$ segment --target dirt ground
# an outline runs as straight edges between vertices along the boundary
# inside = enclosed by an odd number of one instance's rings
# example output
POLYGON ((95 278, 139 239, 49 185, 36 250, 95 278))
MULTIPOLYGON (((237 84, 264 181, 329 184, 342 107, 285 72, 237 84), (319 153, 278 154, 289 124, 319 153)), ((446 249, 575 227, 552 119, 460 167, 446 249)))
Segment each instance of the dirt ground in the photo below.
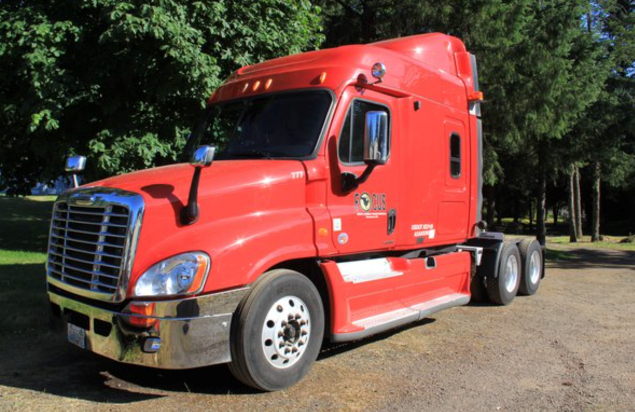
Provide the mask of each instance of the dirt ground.
MULTIPOLYGON (((241 411, 286 410, 441 411, 445 410, 498 411, 510 410, 631 411, 635 409, 635 252, 576 249, 564 249, 556 254, 559 259, 548 264, 548 273, 537 295, 517 298, 510 307, 468 306, 444 311, 415 325, 360 342, 324 350, 306 379, 292 388, 275 393, 256 393, 240 385, 224 366, 177 372, 168 372, 121 365, 74 348, 48 334, 26 331, 11 336, 0 357, 0 410, 237 410, 241 411)), ((5 313, 0 316, 20 316, 16 307, 16 313, 5 313)))

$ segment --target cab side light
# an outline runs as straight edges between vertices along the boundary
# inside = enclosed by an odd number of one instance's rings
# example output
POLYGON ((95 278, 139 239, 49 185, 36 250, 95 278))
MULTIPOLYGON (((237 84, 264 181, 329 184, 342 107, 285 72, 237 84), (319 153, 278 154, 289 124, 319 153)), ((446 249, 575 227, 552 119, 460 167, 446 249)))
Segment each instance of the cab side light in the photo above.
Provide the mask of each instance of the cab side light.
POLYGON ((468 100, 471 102, 476 101, 480 101, 480 102, 484 101, 484 95, 482 91, 474 91, 468 95, 468 100))

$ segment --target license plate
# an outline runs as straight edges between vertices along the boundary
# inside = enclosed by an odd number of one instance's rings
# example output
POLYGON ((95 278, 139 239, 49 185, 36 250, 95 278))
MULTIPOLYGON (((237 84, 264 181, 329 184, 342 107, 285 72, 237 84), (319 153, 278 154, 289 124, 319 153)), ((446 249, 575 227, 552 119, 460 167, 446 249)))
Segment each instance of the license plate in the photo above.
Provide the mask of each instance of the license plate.
POLYGON ((85 346, 86 331, 78 326, 68 323, 68 341, 74 344, 83 349, 85 349, 86 344, 85 346))

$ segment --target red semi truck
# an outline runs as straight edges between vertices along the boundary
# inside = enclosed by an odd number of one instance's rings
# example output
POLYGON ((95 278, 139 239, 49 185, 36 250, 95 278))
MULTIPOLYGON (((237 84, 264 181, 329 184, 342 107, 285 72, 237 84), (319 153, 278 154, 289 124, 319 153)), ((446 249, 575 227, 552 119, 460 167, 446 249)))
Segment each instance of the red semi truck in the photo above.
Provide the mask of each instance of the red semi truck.
MULTIPOLYGON (((495 304, 509 304, 517 293, 534 294, 544 274, 543 252, 536 240, 506 242, 501 234, 485 232, 481 216, 482 129, 476 59, 458 38, 436 33, 299 54, 241 68, 213 93, 203 117, 195 126, 186 150, 191 161, 117 176, 73 189, 60 196, 54 205, 48 250, 47 283, 54 322, 74 344, 117 361, 166 369, 185 369, 227 362, 239 381, 262 390, 275 390, 294 384, 308 372, 324 341, 347 342, 419 320, 437 311, 488 297, 495 304)), ((83 165, 71 162, 70 170, 80 170, 83 165)))

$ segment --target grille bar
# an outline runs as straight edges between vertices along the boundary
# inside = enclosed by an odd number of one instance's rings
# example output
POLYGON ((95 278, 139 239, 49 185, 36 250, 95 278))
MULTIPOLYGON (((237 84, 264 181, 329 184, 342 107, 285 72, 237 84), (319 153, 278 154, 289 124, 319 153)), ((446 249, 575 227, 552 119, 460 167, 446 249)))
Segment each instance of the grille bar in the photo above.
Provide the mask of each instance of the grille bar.
POLYGON ((91 285, 95 283, 101 287, 112 290, 116 290, 117 288, 118 287, 99 282, 92 282, 78 277, 72 276, 68 274, 63 272, 59 272, 56 270, 52 269, 51 272, 53 272, 63 277, 63 278, 67 278, 78 282, 87 284, 91 285))
MULTIPOLYGON (((83 230, 73 229, 69 227, 65 227, 53 226, 54 231, 55 230, 60 230, 67 231, 84 234, 102 236, 115 237, 124 239, 127 237, 124 235, 114 234, 107 232, 97 232, 97 233, 85 230, 83 230)), ((102 225, 99 226, 102 227, 102 225)))
POLYGON ((127 228, 127 225, 124 225, 107 222, 95 222, 76 220, 68 219, 64 219, 57 217, 53 218, 57 222, 65 222, 72 223, 85 224, 101 226, 103 225, 111 227, 126 228, 127 228))
MULTIPOLYGON (((109 264, 102 262, 99 260, 95 261, 91 261, 79 258, 65 254, 61 254, 53 251, 50 251, 51 254, 61 257, 65 259, 69 259, 78 262, 91 265, 96 265, 117 269, 121 269, 121 268, 120 264, 119 266, 109 264)), ((87 252, 83 252, 81 253, 85 253, 87 252)), ((76 270, 80 270, 82 269, 78 269, 76 270)), ((112 275, 107 275, 110 276, 112 275)))
MULTIPOLYGON (((115 259, 123 260, 122 256, 113 254, 109 254, 104 252, 97 252, 96 254, 101 256, 108 257, 115 259)), ((69 246, 65 246, 65 249, 72 251, 87 254, 91 253, 85 250, 74 248, 69 246)), ((53 253, 56 254, 55 250, 49 249, 49 253, 53 253)), ((57 244, 51 244, 51 246, 60 246, 57 244)))
POLYGON ((89 212, 81 210, 74 210, 75 215, 76 214, 88 215, 97 216, 104 216, 117 217, 128 218, 128 215, 124 214, 112 213, 107 212, 105 213, 93 212, 89 212))
MULTIPOLYGON (((93 245, 108 247, 112 247, 124 249, 124 246, 106 242, 92 242, 79 239, 69 239, 73 242, 78 242, 93 245)), ((59 239, 66 240, 66 237, 57 235, 53 233, 51 236, 59 239)), ((56 246, 58 245, 53 245, 56 246)))

